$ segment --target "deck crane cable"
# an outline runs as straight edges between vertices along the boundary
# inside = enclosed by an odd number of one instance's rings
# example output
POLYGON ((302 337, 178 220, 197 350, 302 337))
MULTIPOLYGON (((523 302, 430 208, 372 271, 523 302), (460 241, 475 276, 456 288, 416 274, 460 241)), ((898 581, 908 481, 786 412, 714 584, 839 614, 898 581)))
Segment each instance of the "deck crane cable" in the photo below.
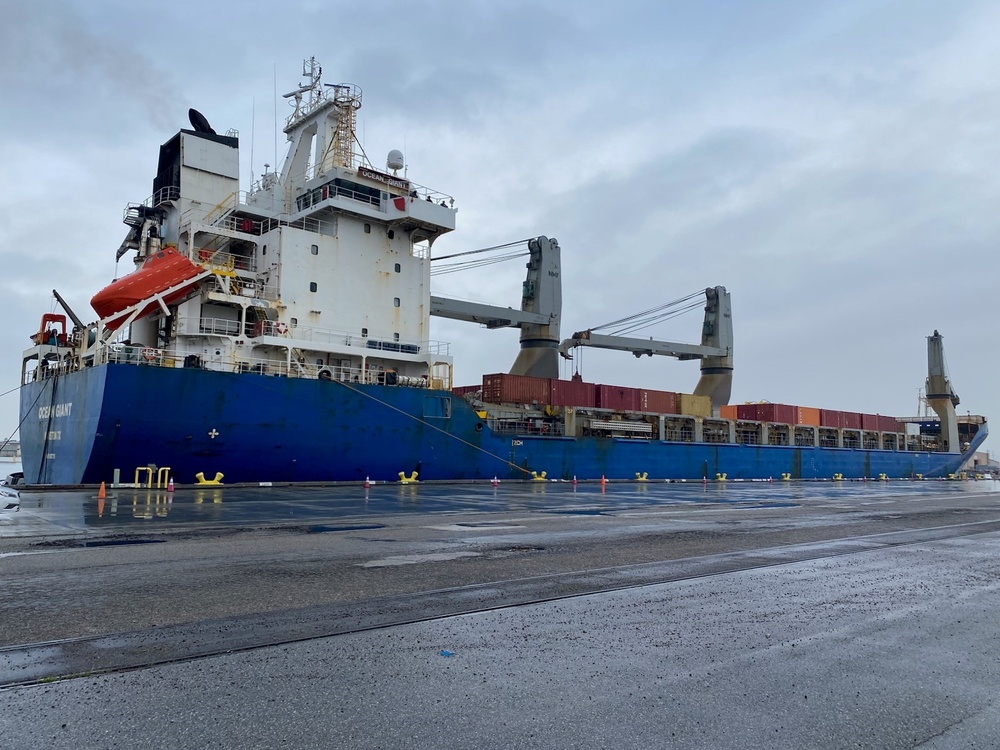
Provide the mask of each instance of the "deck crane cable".
MULTIPOLYGON (((17 434, 19 429, 30 414, 34 413, 34 408, 37 403, 45 391, 45 387, 41 388, 33 403, 25 411, 25 416, 22 418, 9 437, 0 444, 0 451, 4 448, 12 441, 15 434, 17 434)), ((21 386, 1 394, 0 396, 5 396, 14 391, 15 390, 20 390, 21 386)), ((56 376, 54 376, 48 379, 50 381, 54 381, 56 376)))
POLYGON ((700 309, 703 306, 701 301, 699 300, 677 309, 648 319, 643 319, 637 320, 634 324, 620 328, 614 331, 612 335, 622 335, 635 332, 644 329, 694 310, 700 309))
POLYGON ((499 263, 525 256, 531 254, 527 252, 516 252, 490 258, 458 262, 450 264, 445 264, 437 267, 431 272, 431 276, 437 276, 471 269, 499 263))
POLYGON ((643 329, 698 308, 702 305, 701 298, 704 292, 699 291, 646 310, 591 328, 592 332, 615 327, 611 335, 619 335, 643 329))
POLYGON ((494 250, 504 249, 514 247, 525 244, 531 240, 528 238, 494 246, 442 256, 430 258, 433 261, 442 260, 486 252, 494 250))
MULTIPOLYGON (((438 266, 431 272, 431 276, 440 275, 462 271, 502 262, 530 254, 526 251, 520 249, 519 251, 485 259, 477 259, 446 264, 438 266)), ((431 258, 432 261, 445 260, 512 248, 524 245, 531 240, 524 239, 507 243, 469 251, 431 258)))

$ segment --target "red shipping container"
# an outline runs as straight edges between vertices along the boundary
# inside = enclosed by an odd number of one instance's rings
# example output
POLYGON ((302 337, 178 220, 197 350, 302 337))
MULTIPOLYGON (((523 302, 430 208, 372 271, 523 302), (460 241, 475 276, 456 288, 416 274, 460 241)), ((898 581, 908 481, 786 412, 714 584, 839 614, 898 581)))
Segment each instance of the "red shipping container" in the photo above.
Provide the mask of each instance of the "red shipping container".
POLYGON ((843 419, 843 412, 832 410, 820 409, 820 425, 824 427, 840 428, 844 426, 843 419))
POLYGON ((468 394, 477 392, 481 390, 482 386, 477 384, 478 385, 464 386, 459 386, 453 387, 452 392, 455 396, 464 396, 468 394))
POLYGON ((596 406, 596 384, 580 381, 551 379, 551 391, 550 404, 556 406, 591 407, 596 406))
POLYGON ((646 389, 640 389, 639 394, 639 410, 645 412, 649 412, 661 414, 677 414, 677 393, 646 389))
POLYGON ((758 421, 758 408, 759 404, 754 403, 752 404, 743 404, 737 405, 737 417, 739 420, 754 421, 758 421))
POLYGON ((618 386, 602 385, 596 385, 596 407, 604 409, 611 409, 619 411, 639 411, 639 389, 618 386))
POLYGON ((861 414, 861 429, 868 431, 879 431, 879 423, 880 417, 872 414, 861 414))
POLYGON ((483 375, 483 401, 489 403, 539 404, 543 405, 547 403, 550 397, 550 379, 501 373, 497 374, 483 375))
POLYGON ((895 433, 900 432, 902 427, 895 417, 879 416, 879 431, 895 433))
POLYGON ((843 428, 856 429, 862 429, 862 416, 860 413, 848 412, 842 412, 843 424, 843 428))
POLYGON ((783 404, 765 403, 757 404, 756 417, 757 421, 788 424, 796 424, 798 413, 797 407, 783 404))

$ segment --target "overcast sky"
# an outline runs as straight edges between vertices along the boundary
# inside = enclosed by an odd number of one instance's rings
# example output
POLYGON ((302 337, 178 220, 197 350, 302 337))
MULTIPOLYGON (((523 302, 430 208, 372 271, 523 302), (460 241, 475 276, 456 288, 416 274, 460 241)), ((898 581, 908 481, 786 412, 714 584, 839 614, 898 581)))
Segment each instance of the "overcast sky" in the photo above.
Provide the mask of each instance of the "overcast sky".
MULTIPOLYGON (((633 2, 326 2, 311 0, 266 4, 87 2, 0 0, 0 263, 4 389, 17 388, 21 354, 57 288, 87 321, 91 295, 128 267, 114 263, 123 236, 122 209, 149 196, 159 145, 187 125, 187 107, 199 108, 218 131, 240 130, 244 190, 285 147, 275 136, 275 97, 300 83, 303 57, 321 61, 326 82, 353 82, 365 91, 358 132, 377 167, 391 148, 405 149, 410 179, 456 197, 458 230, 435 243, 435 256, 544 234, 558 239, 563 250, 564 335, 710 287, 724 284, 732 294, 736 346, 733 403, 760 400, 896 415, 914 414, 926 373, 926 335, 941 330, 961 411, 999 416, 995 245, 1000 228, 1000 5, 988 2, 771 1, 633 2)), ((434 338, 451 342, 459 385, 508 368, 517 354, 517 332, 435 319, 434 338)), ((581 362, 585 379, 690 392, 699 377, 696 363, 587 350, 581 362)), ((506 305, 519 305, 522 262, 434 278, 434 293, 506 305)), ((643 335, 697 343, 700 312, 643 335)), ((18 421, 16 392, 0 398, 0 438, 7 438, 18 421)))

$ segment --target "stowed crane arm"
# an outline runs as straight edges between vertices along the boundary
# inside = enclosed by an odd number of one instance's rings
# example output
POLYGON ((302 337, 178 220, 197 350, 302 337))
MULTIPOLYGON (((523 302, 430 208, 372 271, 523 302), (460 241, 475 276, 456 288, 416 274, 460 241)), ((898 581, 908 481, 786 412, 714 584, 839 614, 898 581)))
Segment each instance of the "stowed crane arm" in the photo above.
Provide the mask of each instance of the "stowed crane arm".
POLYGON ((571 338, 564 339, 559 346, 559 352, 565 359, 573 359, 569 349, 582 346, 589 346, 598 348, 631 352, 637 357, 659 355, 675 357, 682 360, 699 359, 706 357, 726 357, 731 353, 730 349, 709 346, 660 341, 652 339, 645 339, 597 334, 589 330, 574 333, 571 338))

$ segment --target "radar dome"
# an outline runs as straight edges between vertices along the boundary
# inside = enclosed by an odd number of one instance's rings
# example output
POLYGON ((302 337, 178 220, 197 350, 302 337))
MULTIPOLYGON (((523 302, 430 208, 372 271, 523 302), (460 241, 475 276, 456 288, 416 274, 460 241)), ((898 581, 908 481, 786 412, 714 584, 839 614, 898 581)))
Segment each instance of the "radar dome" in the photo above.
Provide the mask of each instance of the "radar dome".
POLYGON ((397 149, 392 149, 387 156, 387 168, 394 170, 398 170, 404 168, 405 165, 403 153, 397 149))

